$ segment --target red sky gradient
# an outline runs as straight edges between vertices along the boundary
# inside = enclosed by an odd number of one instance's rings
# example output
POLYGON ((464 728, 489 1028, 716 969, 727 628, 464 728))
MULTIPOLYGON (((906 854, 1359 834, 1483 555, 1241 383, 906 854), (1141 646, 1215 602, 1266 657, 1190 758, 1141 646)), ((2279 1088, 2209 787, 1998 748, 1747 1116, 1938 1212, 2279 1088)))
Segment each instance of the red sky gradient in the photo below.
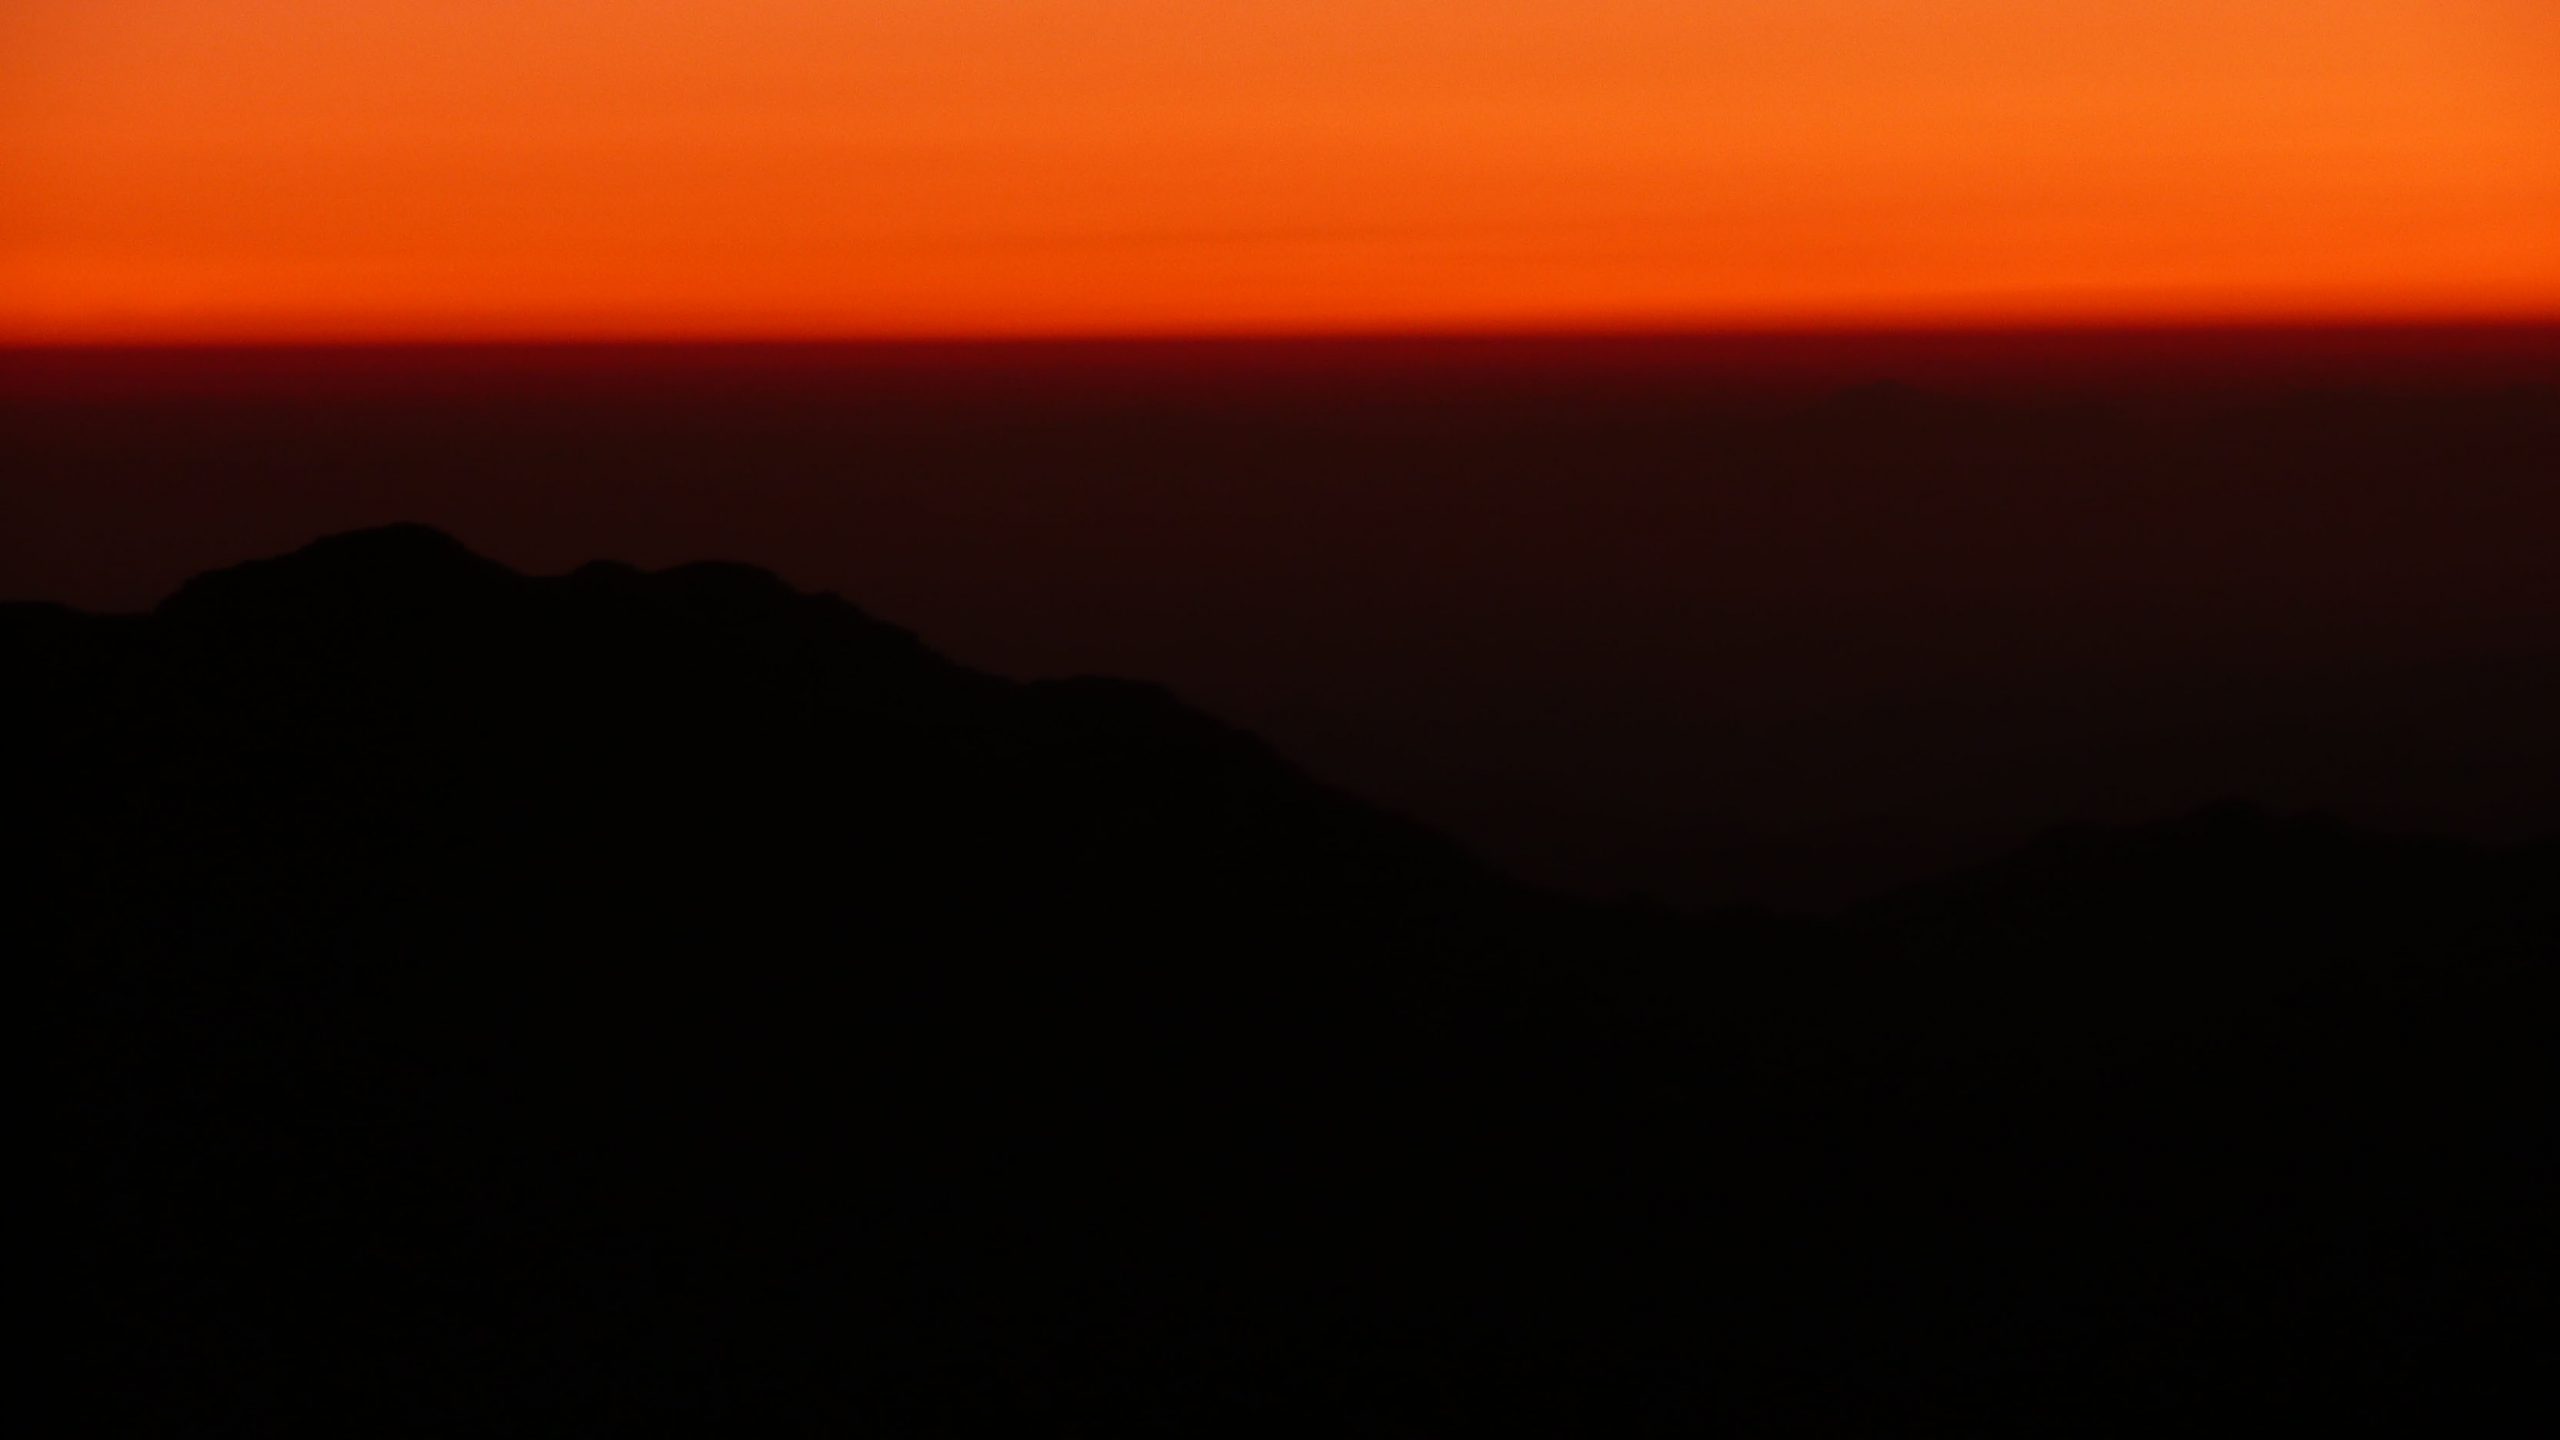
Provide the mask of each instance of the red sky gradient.
POLYGON ((0 341, 96 341, 1105 333, 2560 316, 2560 7, 2547 0, 598 0, 594 0, 11 0, 0 12, 0 341))

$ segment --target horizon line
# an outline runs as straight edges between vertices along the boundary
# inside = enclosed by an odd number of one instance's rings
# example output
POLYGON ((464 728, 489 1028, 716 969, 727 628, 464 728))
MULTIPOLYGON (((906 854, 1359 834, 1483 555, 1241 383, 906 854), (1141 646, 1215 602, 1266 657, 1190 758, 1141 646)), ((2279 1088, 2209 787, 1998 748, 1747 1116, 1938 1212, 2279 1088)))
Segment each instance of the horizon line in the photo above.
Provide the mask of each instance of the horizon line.
POLYGON ((14 336, 0 333, 0 353, 352 350, 929 348, 1332 344, 1723 341, 1791 339, 2086 338, 2224 335, 2560 334, 2560 310, 2500 315, 2470 313, 2140 317, 2136 316, 1823 319, 1748 321, 1365 325, 1329 327, 1196 327, 992 330, 616 330, 260 332, 14 336))

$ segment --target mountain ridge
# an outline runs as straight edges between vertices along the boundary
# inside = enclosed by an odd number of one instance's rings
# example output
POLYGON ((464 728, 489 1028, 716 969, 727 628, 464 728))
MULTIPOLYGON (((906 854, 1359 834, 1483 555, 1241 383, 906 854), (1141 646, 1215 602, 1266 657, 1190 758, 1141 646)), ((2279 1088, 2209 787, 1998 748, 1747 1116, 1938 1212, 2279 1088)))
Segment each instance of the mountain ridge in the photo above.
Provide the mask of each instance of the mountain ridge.
POLYGON ((61 1097, 39 1188, 68 1280, 47 1295, 63 1360, 46 1372, 98 1432, 484 1433, 719 1425, 768 1432, 1367 1433, 2154 1432, 2193 1414, 2457 1421, 2535 1405, 2554 1181, 2555 847, 2439 846, 2231 807, 2155 828, 2066 832, 1997 865, 1834 919, 1596 905, 1513 884, 1443 839, 1308 780, 1269 747, 1142 683, 982 676, 849 604, 734 565, 518 576, 419 526, 336 539, 190 585, 147 617, 0 607, 0 659, 29 748, 10 812, 13 949, 38 993, 45 1094, 61 1097))

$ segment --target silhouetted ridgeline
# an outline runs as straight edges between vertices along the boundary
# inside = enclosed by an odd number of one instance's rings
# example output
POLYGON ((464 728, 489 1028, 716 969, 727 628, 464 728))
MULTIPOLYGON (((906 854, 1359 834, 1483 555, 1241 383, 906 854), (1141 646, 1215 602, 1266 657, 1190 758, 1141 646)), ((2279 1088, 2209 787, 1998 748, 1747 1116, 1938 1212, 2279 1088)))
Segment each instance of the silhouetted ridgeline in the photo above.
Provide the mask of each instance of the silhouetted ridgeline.
POLYGON ((1824 921, 1583 907, 1516 887, 1432 836, 1306 781, 1264 747, 1145 686, 1097 679, 1018 685, 962 669, 845 603, 725 564, 525 578, 414 526, 355 534, 193 581, 148 617, 0 608, 0 658, 20 731, 11 922, 61 1120, 35 1165, 68 1284, 42 1310, 85 1433, 419 1435, 702 1433, 1376 1434, 2081 1433, 2358 1418, 2465 1431, 2542 1406, 2554 1283, 2553 986, 2560 851, 2402 840, 2231 806, 2147 830, 2060 831, 2002 863, 1824 921))
POLYGON ((1517 876, 1580 894, 1825 907, 1988 860, 2058 816, 2133 824, 2239 794, 2280 810, 2319 809, 2373 828, 2514 843, 2560 812, 2560 672, 2560 326, 2411 329, 794 346, 711 345, 0 350, 0 594, 116 610, 146 606, 201 570, 396 519, 426 520, 517 569, 552 574, 604 554, 658 568, 712 555, 751 557, 800 586, 852 595, 1000 676, 1143 675, 1271 741, 1312 775, 1427 823, 1517 876))

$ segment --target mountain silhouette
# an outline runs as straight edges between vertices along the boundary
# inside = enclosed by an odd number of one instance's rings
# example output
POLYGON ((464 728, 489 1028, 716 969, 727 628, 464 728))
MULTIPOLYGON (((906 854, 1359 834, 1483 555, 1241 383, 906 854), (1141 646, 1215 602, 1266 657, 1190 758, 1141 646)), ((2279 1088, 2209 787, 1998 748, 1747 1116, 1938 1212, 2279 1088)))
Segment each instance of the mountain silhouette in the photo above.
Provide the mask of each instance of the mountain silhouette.
POLYGON ((1836 906, 1987 860, 2057 818, 2139 822, 2235 795, 2384 829, 2514 842, 2560 812, 2560 572, 2547 559, 2560 505, 2560 331, 2548 326, 2445 330, 1380 339, 1109 344, 78 349, 0 354, 0 596, 140 610, 200 571, 392 518, 429 521, 516 567, 551 575, 600 555, 661 567, 712 554, 746 558, 859 600, 998 674, 1131 674, 1167 684, 1338 786, 1425 822, 1515 876, 1586 895, 1650 894, 1679 905, 1836 906))
POLYGON ((197 578, 147 616, 0 606, 0 654, 19 734, 9 945, 37 1000, 43 1218, 49 1378, 90 1433, 1072 1433, 2138 1433, 2227 1421, 2483 1426, 2539 1407, 2550 1314, 2560 848, 2409 840, 2235 804, 2148 827, 2059 829, 2003 861, 1827 918, 1592 905, 1515 884, 1434 835, 1311 781, 1266 746, 1146 684, 1089 678, 1020 684, 966 669, 849 603, 735 564, 518 575, 428 528, 397 525, 197 578))

